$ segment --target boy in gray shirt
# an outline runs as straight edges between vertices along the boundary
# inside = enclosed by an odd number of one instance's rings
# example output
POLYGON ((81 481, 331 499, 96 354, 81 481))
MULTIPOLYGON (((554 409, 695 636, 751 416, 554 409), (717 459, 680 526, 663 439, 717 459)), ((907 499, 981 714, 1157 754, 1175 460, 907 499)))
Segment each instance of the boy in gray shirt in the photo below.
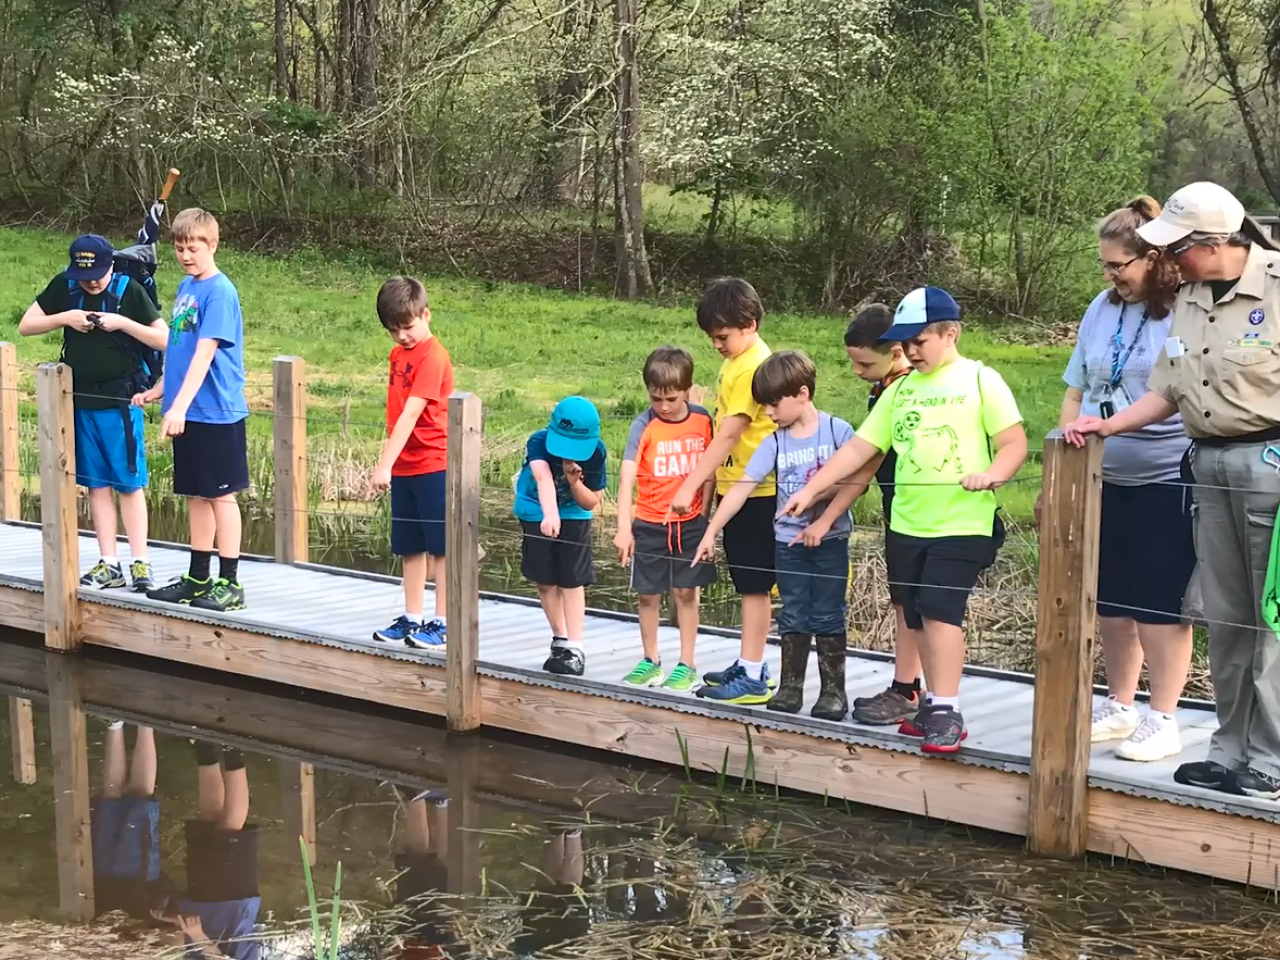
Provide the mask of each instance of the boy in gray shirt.
MULTIPOLYGON (((867 486, 879 462, 873 462, 801 517, 777 516, 774 521, 775 565, 782 608, 777 621, 782 641, 782 680, 767 708, 794 714, 803 706, 804 681, 811 643, 816 640, 822 691, 810 714, 821 719, 842 720, 848 709, 845 687, 846 629, 846 601, 849 568, 848 541, 852 525, 848 509, 867 486)), ((854 438, 853 428, 845 421, 818 410, 813 401, 817 375, 812 361, 799 351, 783 351, 769 356, 753 375, 752 394, 779 429, 762 441, 745 468, 744 479, 723 497, 695 555, 695 561, 713 558, 715 537, 744 504, 757 484, 775 474, 780 502, 786 502, 841 448, 854 438)))

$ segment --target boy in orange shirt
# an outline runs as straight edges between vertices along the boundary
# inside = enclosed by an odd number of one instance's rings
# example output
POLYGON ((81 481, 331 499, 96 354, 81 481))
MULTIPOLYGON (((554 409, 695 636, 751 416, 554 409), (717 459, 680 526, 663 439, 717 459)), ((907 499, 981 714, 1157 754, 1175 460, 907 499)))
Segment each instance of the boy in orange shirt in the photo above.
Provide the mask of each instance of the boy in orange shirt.
POLYGON ((652 352, 643 366, 643 377, 652 406, 633 421, 621 465, 615 542, 621 564, 631 566, 631 586, 639 595, 639 620, 644 657, 622 682, 638 686, 656 686, 687 693, 700 681, 695 669, 694 650, 699 623, 699 589, 717 580, 713 562, 692 564, 693 553, 707 527, 704 507, 709 505, 710 481, 699 491, 688 515, 667 520, 668 510, 675 494, 712 441, 712 420, 706 409, 689 403, 695 363, 687 350, 665 345, 652 352), (661 595, 672 593, 680 634, 680 660, 668 676, 662 671, 658 637, 661 595), (632 519, 632 490, 637 494, 632 519))
POLYGON ((453 369, 447 349, 432 335, 426 290, 418 280, 395 276, 383 283, 377 298, 377 311, 382 324, 397 345, 391 352, 387 407, 387 427, 389 436, 372 477, 374 490, 391 490, 391 551, 402 558, 405 612, 388 627, 372 634, 377 641, 401 642, 413 648, 442 649, 446 641, 445 596, 445 516, 448 399, 453 390, 453 369), (428 623, 423 617, 426 580, 434 579, 435 615, 428 623))

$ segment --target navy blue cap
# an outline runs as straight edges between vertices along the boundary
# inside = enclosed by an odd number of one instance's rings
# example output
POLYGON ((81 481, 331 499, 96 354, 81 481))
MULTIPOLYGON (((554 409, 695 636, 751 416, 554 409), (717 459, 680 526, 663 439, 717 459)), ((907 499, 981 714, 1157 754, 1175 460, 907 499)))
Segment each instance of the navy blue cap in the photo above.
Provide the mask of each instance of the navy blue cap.
POLYGON ((892 326, 881 336, 880 341, 905 341, 915 338, 930 324, 945 321, 960 321, 960 307, 948 292, 940 288, 930 286, 917 288, 906 295, 896 307, 892 326))
POLYGON ((113 245, 104 237, 94 234, 88 234, 79 237, 71 243, 69 251, 70 259, 66 274, 70 279, 78 281, 94 281, 102 279, 111 270, 114 253, 113 245))

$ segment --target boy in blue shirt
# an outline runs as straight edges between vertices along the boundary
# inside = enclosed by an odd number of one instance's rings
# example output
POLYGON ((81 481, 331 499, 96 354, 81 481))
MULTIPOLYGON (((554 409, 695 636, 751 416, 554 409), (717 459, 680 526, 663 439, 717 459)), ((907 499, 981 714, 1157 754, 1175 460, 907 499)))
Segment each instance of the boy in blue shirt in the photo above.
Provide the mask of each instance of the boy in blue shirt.
POLYGON ((245 608, 245 591, 238 577, 242 521, 235 494, 248 487, 246 420, 249 413, 244 391, 243 324, 238 290, 214 263, 220 234, 216 218, 199 208, 190 208, 177 215, 171 226, 176 256, 186 275, 175 296, 163 383, 133 398, 138 406, 163 398, 161 436, 173 439, 173 485, 175 494, 188 498, 191 547, 189 572, 147 595, 152 599, 222 612, 245 608), (212 578, 210 568, 215 542, 219 558, 218 578, 212 578))
POLYGON ((525 461, 517 478, 514 513, 522 525, 522 575, 537 585, 539 598, 553 635, 550 655, 542 668, 548 672, 581 677, 585 669, 583 634, 585 619, 585 586, 595 582, 591 542, 591 518, 607 482, 605 446, 600 439, 600 417, 594 405, 584 397, 574 396, 561 400, 554 409, 547 427, 532 434, 527 443, 525 461))

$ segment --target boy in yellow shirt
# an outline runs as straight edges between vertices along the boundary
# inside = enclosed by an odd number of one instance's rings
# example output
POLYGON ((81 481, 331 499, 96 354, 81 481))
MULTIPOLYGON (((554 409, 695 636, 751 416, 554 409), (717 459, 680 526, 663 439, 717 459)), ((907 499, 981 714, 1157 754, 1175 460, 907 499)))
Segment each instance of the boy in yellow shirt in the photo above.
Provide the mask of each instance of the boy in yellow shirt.
MULTIPOLYGON (((697 322, 724 359, 716 384, 715 435, 695 470, 688 475, 673 499, 668 516, 681 517, 689 513, 703 484, 714 475, 719 498, 744 479, 744 470, 760 442, 775 431, 775 425, 752 395, 753 375, 772 351, 758 334, 764 311, 758 293, 746 280, 722 277, 708 285, 697 307, 697 322)), ((772 530, 776 507, 776 485, 772 476, 756 486, 743 508, 723 527, 723 547, 730 576, 742 604, 740 657, 725 671, 704 674, 698 697, 743 704, 764 704, 771 698, 768 672, 763 661, 771 618, 771 592, 775 583, 772 530)))
POLYGON ((904 734, 921 737, 924 753, 955 753, 967 734, 959 707, 959 687, 965 659, 964 619, 968 598, 981 572, 994 561, 1001 535, 993 490, 1013 477, 1026 457, 1027 441, 1018 407, 1006 383, 995 370, 959 355, 960 308, 946 291, 931 286, 911 291, 896 308, 894 322, 882 339, 901 343, 914 372, 891 383, 857 432, 784 507, 784 514, 802 515, 822 493, 892 448, 897 455, 893 501, 886 550, 889 566, 901 579, 891 585, 891 597, 902 606, 907 627, 919 631, 919 650, 930 694, 915 716, 898 729, 904 734))

